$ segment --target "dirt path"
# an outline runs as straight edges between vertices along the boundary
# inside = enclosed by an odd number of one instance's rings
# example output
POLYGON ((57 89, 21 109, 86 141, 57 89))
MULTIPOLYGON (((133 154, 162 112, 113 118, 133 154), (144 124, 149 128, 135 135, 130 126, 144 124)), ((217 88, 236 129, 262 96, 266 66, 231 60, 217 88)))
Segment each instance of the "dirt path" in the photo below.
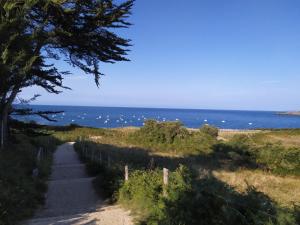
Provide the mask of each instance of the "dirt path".
POLYGON ((108 206, 104 204, 102 199, 96 194, 92 186, 92 178, 86 174, 84 166, 79 160, 77 155, 73 148, 73 143, 67 143, 60 146, 54 154, 54 163, 52 169, 52 173, 48 185, 48 191, 46 197, 46 202, 43 208, 37 211, 37 212, 33 219, 25 223, 27 225, 66 225, 70 224, 75 225, 132 225, 132 222, 128 212, 125 211, 118 206, 108 206))

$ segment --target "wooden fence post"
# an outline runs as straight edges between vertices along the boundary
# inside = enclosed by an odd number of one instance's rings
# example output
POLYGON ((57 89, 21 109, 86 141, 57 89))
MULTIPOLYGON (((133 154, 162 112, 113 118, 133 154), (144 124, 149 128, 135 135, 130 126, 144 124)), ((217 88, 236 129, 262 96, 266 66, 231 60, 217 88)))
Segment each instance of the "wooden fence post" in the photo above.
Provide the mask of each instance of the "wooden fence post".
POLYGON ((108 163, 107 161, 108 167, 110 167, 110 156, 108 154, 108 161, 107 159, 108 163))
POLYGON ((100 165, 101 163, 102 165, 102 153, 100 149, 99 154, 100 165))
POLYGON ((155 166, 154 158, 152 157, 149 164, 149 169, 152 170, 156 167, 155 166))
POLYGON ((163 168, 163 196, 166 197, 167 195, 168 177, 169 175, 169 170, 167 168, 163 168))
POLYGON ((42 148, 40 147, 38 151, 37 157, 37 161, 40 162, 41 160, 41 156, 42 152, 41 154, 42 148))
POLYGON ((125 165, 125 181, 128 181, 129 174, 128 173, 128 165, 125 165))
POLYGON ((92 149, 91 154, 91 161, 95 161, 94 158, 95 153, 94 149, 92 149))
POLYGON ((2 118, 1 120, 1 144, 0 148, 4 148, 4 122, 2 118))

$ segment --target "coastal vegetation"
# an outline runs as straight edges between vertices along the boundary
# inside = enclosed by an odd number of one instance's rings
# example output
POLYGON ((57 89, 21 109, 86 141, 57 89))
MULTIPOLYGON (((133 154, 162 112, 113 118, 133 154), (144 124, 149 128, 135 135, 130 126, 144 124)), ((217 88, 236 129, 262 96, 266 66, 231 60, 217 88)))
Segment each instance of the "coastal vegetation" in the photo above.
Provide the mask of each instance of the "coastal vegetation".
POLYGON ((1 150, 0 155, 0 225, 13 225, 21 220, 32 216, 35 209, 44 202, 44 195, 47 189, 46 182, 51 171, 52 154, 59 142, 54 138, 50 136, 29 137, 19 132, 13 134, 11 143, 5 148, 1 150))
MULTIPOLYGON (((62 80, 72 72, 79 70, 93 78, 95 84, 98 88, 102 74, 102 64, 129 61, 128 52, 132 41, 124 36, 120 29, 131 27, 129 19, 135 0, 113 1, 115 0, 0 0, 0 216, 0 225, 13 225, 18 224, 31 217, 39 206, 43 205, 52 163, 53 153, 58 145, 70 141, 62 151, 63 158, 67 160, 57 164, 60 170, 54 170, 68 186, 55 188, 64 192, 72 186, 72 191, 65 202, 69 203, 74 195, 85 198, 84 193, 93 193, 88 199, 96 200, 94 193, 91 188, 91 179, 85 179, 86 175, 74 152, 66 157, 65 152, 69 153, 74 148, 89 174, 94 177, 93 184, 96 191, 110 203, 117 203, 130 210, 135 218, 136 225, 290 225, 300 224, 300 129, 265 129, 227 132, 207 124, 196 129, 185 128, 180 121, 165 121, 176 116, 163 118, 155 117, 164 121, 148 120, 143 116, 130 115, 130 120, 121 115, 115 124, 144 124, 141 128, 133 127, 111 129, 84 127, 74 124, 67 126, 50 126, 38 124, 33 121, 27 123, 14 120, 15 116, 37 115, 49 121, 55 121, 55 116, 48 117, 61 112, 32 110, 28 104, 40 95, 35 95, 30 99, 22 99, 19 92, 33 86, 52 94, 58 94, 68 88, 62 80), (83 176, 88 188, 76 187, 63 175, 66 170, 76 172, 81 183, 83 176), (70 158, 74 159, 69 164, 65 170, 65 163, 70 158), (61 62, 65 62, 71 67, 70 71, 61 62)), ((163 32, 152 21, 156 13, 164 14, 164 8, 156 4, 153 9, 148 7, 152 19, 148 20, 156 31, 156 36, 162 36, 163 32)), ((158 48, 162 52, 168 48, 161 47, 158 39, 151 43, 157 45, 152 52, 142 52, 155 60, 158 48)), ((86 205, 76 199, 74 208, 82 213, 81 208, 90 210, 89 204, 86 205)), ((247 128, 258 126, 250 116, 242 125, 247 128)), ((109 117, 115 117, 106 113, 106 120, 101 119, 101 123, 110 126, 109 117)), ((189 36, 188 28, 182 20, 183 35, 189 36)), ((230 116, 217 119, 223 124, 230 121, 230 116)), ((279 114, 299 116, 300 112, 287 112, 279 114)), ((74 117, 59 117, 64 121, 75 121, 74 117)), ((170 17, 168 23, 175 24, 174 18, 170 17)), ((104 116, 97 113, 97 120, 104 116)), ((206 122, 211 119, 197 118, 206 122)), ((192 115, 199 116, 198 112, 194 111, 192 115)), ((178 52, 177 56, 181 56, 185 52, 178 52)), ((74 115, 81 119, 86 119, 79 115, 74 115)), ((60 198, 60 193, 54 196, 60 198)))
POLYGON ((1 154, 1 171, 12 171, 11 173, 1 172, 1 222, 5 224, 12 224, 16 221, 30 216, 35 208, 43 202, 43 194, 46 189, 45 181, 50 171, 51 154, 46 157, 42 163, 37 161, 37 149, 41 147, 48 149, 47 153, 52 153, 56 145, 68 141, 76 141, 74 146, 80 157, 87 166, 87 171, 97 178, 93 181, 95 189, 113 202, 117 202, 125 207, 129 205, 139 224, 199 224, 199 220, 204 224, 299 224, 299 206, 300 200, 299 183, 299 151, 295 142, 300 136, 300 130, 266 130, 243 132, 234 131, 231 135, 207 125, 198 129, 187 129, 179 122, 159 122, 151 120, 145 122, 145 126, 141 128, 100 129, 84 127, 73 124, 69 126, 46 126, 33 123, 27 123, 15 122, 14 144, 8 150, 4 150, 1 154), (169 168, 169 184, 166 188, 163 184, 163 168, 169 168), (124 181, 124 168, 126 164, 129 169, 129 181, 124 181), (279 143, 278 139, 286 136, 290 137, 288 142, 279 143), (38 166, 40 172, 37 177, 32 176, 32 172, 38 166), (16 202, 22 202, 19 207, 15 207, 16 202), (25 133, 31 137, 25 136, 21 133, 25 133), (29 195, 24 195, 25 190, 29 195))
MULTIPOLYGON (((257 135, 265 135, 264 131, 247 135, 234 135, 227 141, 217 139, 214 132, 206 132, 202 130, 215 130, 207 127, 191 131, 181 126, 180 122, 172 122, 160 123, 153 121, 148 121, 143 128, 139 129, 130 128, 101 130, 101 135, 88 137, 78 136, 75 148, 84 162, 86 162, 88 171, 94 175, 98 176, 94 183, 96 189, 107 194, 111 200, 130 207, 137 215, 140 224, 199 224, 199 220, 204 224, 299 224, 299 212, 300 194, 298 189, 299 183, 299 149, 291 149, 283 144, 273 143, 267 144, 256 142, 257 135), (184 150, 185 139, 198 138, 209 134, 206 144, 194 148, 189 146, 183 151, 174 151, 174 143, 178 143, 184 150), (164 167, 170 169, 168 195, 164 196, 164 189, 162 171, 164 167), (130 173, 128 181, 124 181, 124 165, 128 165, 130 173), (292 197, 290 193, 295 193, 292 197)), ((81 134, 85 128, 77 128, 76 134, 81 134)))

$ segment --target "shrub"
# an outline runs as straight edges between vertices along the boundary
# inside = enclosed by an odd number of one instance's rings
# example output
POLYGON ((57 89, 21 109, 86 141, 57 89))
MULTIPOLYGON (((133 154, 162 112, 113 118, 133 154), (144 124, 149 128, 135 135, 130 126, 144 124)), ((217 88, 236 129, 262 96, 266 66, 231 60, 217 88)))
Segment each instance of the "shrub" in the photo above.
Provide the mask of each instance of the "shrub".
MULTIPOLYGON (((249 186, 245 193, 241 194, 235 191, 230 187, 213 177, 207 177, 197 180, 193 174, 184 166, 181 166, 173 172, 170 172, 169 183, 167 190, 167 196, 163 197, 162 173, 160 170, 148 171, 136 171, 132 173, 128 181, 123 184, 119 191, 119 201, 125 205, 128 205, 142 216, 142 220, 139 224, 148 225, 180 225, 184 224, 191 225, 207 224, 212 225, 224 225, 228 224, 237 225, 243 225, 250 224, 254 225, 267 224, 284 224, 279 221, 290 221, 295 222, 296 218, 293 213, 281 211, 280 216, 276 217, 277 210, 274 205, 267 196, 260 192, 257 192, 254 187, 249 186)), ((284 223, 288 225, 294 223, 284 223)))
MULTIPOLYGON (((16 142, 0 152, 0 224, 11 225, 15 224, 19 221, 32 215, 34 210, 39 204, 43 203, 44 197, 43 193, 47 190, 46 180, 50 173, 51 157, 52 148, 50 145, 49 149, 45 144, 49 142, 44 142, 47 137, 43 137, 29 138, 23 135, 15 138, 16 142), (39 163, 36 162, 37 146, 42 146, 48 149, 48 155, 39 163), (39 167, 39 172, 38 177, 32 177, 32 171, 35 167, 39 167)), ((54 143, 50 141, 49 143, 54 143)))
POLYGON ((252 138, 246 135, 236 135, 227 143, 221 143, 214 146, 216 151, 222 152, 227 155, 232 159, 237 159, 240 161, 255 164, 261 168, 266 169, 274 173, 282 175, 300 175, 300 148, 292 147, 288 148, 279 143, 270 143, 259 145, 254 142, 252 138))
POLYGON ((214 144, 215 140, 212 136, 203 132, 190 132, 183 126, 181 122, 158 122, 154 120, 147 120, 144 126, 135 132, 129 135, 128 142, 135 144, 142 147, 149 148, 153 151, 166 151, 179 154, 193 154, 201 152, 207 153, 211 150, 212 144, 214 144))
POLYGON ((216 138, 218 137, 218 132, 219 132, 218 128, 210 125, 204 124, 206 125, 204 125, 200 128, 200 132, 202 132, 211 136, 211 137, 216 138))
POLYGON ((247 135, 241 134, 237 134, 239 135, 234 135, 229 142, 229 143, 236 151, 241 152, 249 152, 252 147, 254 147, 254 143, 251 138, 247 135))
POLYGON ((169 173, 169 184, 166 190, 167 196, 163 197, 163 188, 162 171, 157 169, 153 171, 137 170, 132 173, 129 180, 123 184, 119 191, 119 200, 121 203, 129 205, 136 210, 140 212, 144 219, 144 224, 173 224, 166 221, 168 220, 177 221, 176 224, 181 224, 181 221, 188 221, 187 215, 183 208, 179 209, 177 203, 178 199, 181 198, 184 193, 192 190, 191 182, 192 180, 187 168, 181 165, 177 170, 169 173), (166 207, 169 207, 171 204, 173 216, 168 214, 166 207))
POLYGON ((145 120, 145 125, 138 131, 137 131, 135 135, 139 138, 143 139, 145 141, 153 143, 164 143, 171 144, 174 142, 175 138, 180 138, 180 139, 185 137, 189 134, 188 133, 187 129, 183 127, 181 122, 158 122, 154 120, 147 120, 146 122, 145 120))
POLYGON ((300 149, 295 147, 289 148, 285 148, 280 144, 271 144, 269 143, 256 149, 256 158, 257 162, 264 165, 270 170, 276 173, 283 175, 289 174, 296 175, 300 176, 300 149))

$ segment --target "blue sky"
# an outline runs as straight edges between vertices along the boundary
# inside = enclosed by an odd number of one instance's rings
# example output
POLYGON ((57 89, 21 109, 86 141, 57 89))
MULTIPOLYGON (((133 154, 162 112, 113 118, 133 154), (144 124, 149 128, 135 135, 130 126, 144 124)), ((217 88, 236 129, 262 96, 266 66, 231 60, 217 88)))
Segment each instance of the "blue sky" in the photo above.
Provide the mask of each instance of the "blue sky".
MULTIPOLYGON (((37 93, 43 94, 35 103, 40 104, 73 105, 116 106, 185 108, 269 110, 300 110, 300 0, 162 0, 137 0, 130 21, 135 24, 129 29, 121 31, 122 35, 131 39, 133 44, 129 57, 132 62, 122 62, 111 65, 101 64, 102 72, 106 74, 102 79, 99 90, 95 85, 92 77, 88 77, 78 69, 70 68, 74 75, 66 77, 64 81, 67 86, 71 87, 73 91, 66 91, 59 95, 48 94, 37 88, 31 88, 23 91, 21 97, 28 98, 37 93)), ((68 68, 68 66, 60 62, 58 66, 62 68, 68 68)))

